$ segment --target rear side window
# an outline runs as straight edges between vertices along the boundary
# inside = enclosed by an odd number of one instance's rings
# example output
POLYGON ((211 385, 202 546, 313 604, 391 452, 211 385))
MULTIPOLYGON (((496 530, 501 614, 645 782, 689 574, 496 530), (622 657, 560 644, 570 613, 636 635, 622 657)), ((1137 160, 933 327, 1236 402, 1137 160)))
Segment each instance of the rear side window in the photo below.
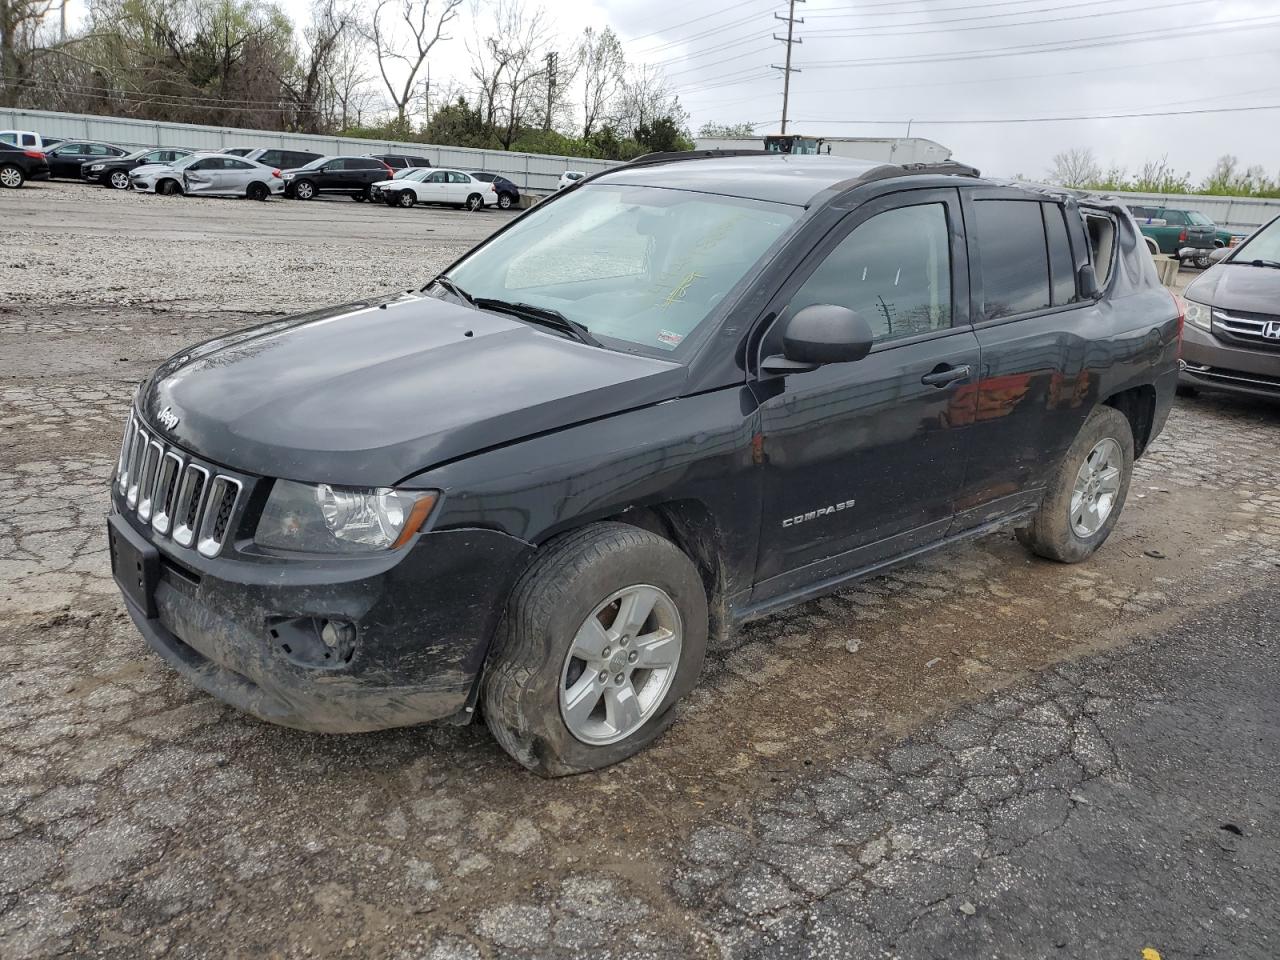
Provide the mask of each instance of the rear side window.
POLYGON ((948 221, 945 205, 936 203, 897 208, 876 215, 859 225, 826 256, 789 302, 791 314, 813 304, 828 303, 849 307, 868 321, 878 342, 949 328, 952 322, 951 276, 948 221))
POLYGON ((975 205, 977 224, 977 243, 981 264, 985 319, 998 319, 1035 311, 1051 306, 1049 265, 1041 203, 1034 200, 976 200, 975 205))
POLYGON ((1042 204, 1049 258, 1052 289, 1052 301, 1055 306, 1073 302, 1077 296, 1076 281, 1072 254, 1062 207, 1054 203, 1042 204))
POLYGON ((413 167, 427 167, 431 166, 430 162, 425 158, 419 157, 405 157, 408 166, 413 167))
POLYGON ((358 159, 350 159, 346 161, 346 169, 382 169, 385 165, 378 160, 372 159, 356 158, 358 159))
POLYGON ((1185 212, 1175 210, 1164 210, 1162 216, 1167 225, 1185 226, 1188 222, 1185 212))
POLYGON ((1102 213, 1088 212, 1083 216, 1090 249, 1090 260, 1093 266, 1099 289, 1105 288, 1109 281, 1115 259, 1116 223, 1110 216, 1102 213))

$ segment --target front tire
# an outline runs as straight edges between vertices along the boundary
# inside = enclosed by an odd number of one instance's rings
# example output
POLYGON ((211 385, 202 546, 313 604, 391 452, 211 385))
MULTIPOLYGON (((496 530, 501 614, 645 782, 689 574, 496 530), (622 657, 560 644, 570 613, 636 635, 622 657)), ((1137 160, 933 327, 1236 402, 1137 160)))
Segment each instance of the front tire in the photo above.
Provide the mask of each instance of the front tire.
POLYGON ((25 182, 26 177, 24 171, 18 166, 11 164, 0 166, 0 186, 10 189, 16 189, 22 187, 25 182))
POLYGON ((125 190, 129 189, 130 183, 127 171, 121 170, 113 170, 107 179, 107 185, 116 190, 125 190))
POLYGON ((310 180, 301 180, 296 183, 294 187, 294 195, 296 199, 303 200, 310 200, 314 198, 316 191, 315 185, 310 180))
POLYGON ((1131 478, 1134 459, 1134 440, 1128 419, 1113 407, 1100 406, 1091 413, 1052 477, 1039 507, 1028 526, 1015 530, 1018 540, 1036 555, 1063 563, 1078 563, 1092 555, 1105 541, 1117 522, 1124 505, 1131 478))
POLYGON ((700 575, 690 559, 667 539, 628 524, 610 522, 591 525, 551 541, 520 579, 510 596, 484 682, 484 716, 495 739, 519 763, 542 776, 553 777, 599 769, 626 759, 652 743, 675 719, 674 705, 692 689, 702 668, 708 632, 707 598, 700 575))
POLYGON ((396 202, 400 207, 405 209, 412 208, 416 202, 416 195, 410 190, 402 190, 397 194, 396 202))
POLYGON ((156 193, 167 196, 179 195, 183 193, 181 186, 176 181, 169 179, 158 182, 156 189, 156 193))

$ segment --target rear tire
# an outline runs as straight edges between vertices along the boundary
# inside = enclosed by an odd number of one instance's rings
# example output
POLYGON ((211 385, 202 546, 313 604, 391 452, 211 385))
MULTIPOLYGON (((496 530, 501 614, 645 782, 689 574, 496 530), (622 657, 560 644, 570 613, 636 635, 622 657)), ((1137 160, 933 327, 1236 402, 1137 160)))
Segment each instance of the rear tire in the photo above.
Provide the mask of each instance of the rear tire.
POLYGON ((251 200, 260 201, 264 201, 269 198, 270 192, 265 184, 258 182, 252 182, 247 189, 246 196, 251 200))
POLYGON ((473 212, 477 211, 483 208, 483 199, 480 194, 474 193, 468 197, 465 205, 467 209, 473 212))
POLYGON ((22 187, 25 182, 26 178, 24 171, 19 167, 13 164, 7 164, 0 167, 0 186, 10 189, 16 189, 22 187))
POLYGON ((508 210, 514 205, 514 201, 510 194, 504 193, 499 195, 497 205, 501 210, 508 210))
POLYGON ((1131 478, 1134 458, 1134 441, 1128 419, 1113 407, 1099 406, 1092 411, 1050 481, 1040 505, 1029 525, 1016 530, 1017 539, 1036 555, 1063 563, 1078 563, 1092 555, 1105 541, 1117 522, 1124 505, 1131 478), (1113 482, 1105 478, 1109 467, 1117 472, 1113 482))
POLYGON ((521 577, 509 598, 484 680, 483 709, 486 723, 499 744, 519 763, 542 776, 553 777, 600 769, 628 758, 654 741, 675 719, 674 705, 692 689, 702 668, 708 630, 707 600, 701 577, 690 559, 667 539, 628 524, 606 522, 579 529, 550 542, 521 577), (566 718, 566 698, 594 709, 576 712, 572 730, 566 718), (620 626, 624 602, 634 602, 642 613, 620 626), (591 661, 575 656, 589 646, 591 661), (645 669, 649 660, 670 665, 645 669), (647 597, 653 601, 644 615, 647 597))

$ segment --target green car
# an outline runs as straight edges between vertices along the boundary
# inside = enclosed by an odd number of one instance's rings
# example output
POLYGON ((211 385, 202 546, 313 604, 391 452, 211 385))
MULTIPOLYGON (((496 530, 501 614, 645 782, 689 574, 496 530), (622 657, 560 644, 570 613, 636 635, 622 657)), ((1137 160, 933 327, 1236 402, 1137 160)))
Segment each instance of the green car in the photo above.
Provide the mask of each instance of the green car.
POLYGON ((1175 257, 1181 261, 1190 261, 1202 269, 1210 266, 1209 256, 1215 248, 1229 245, 1232 234, 1228 231, 1218 229, 1214 222, 1198 211, 1148 206, 1131 206, 1131 210, 1143 235, 1149 239, 1157 252, 1175 257))

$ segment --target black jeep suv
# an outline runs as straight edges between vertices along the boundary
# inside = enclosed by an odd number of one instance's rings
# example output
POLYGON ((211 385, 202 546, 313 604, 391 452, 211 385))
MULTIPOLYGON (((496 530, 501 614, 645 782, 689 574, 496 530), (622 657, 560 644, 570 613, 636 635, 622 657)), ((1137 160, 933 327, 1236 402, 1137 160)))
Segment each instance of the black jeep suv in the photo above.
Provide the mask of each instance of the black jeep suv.
POLYGON ((1066 563, 1084 560, 1105 541, 1120 517, 1135 460, 1162 428, 1174 397, 1181 324, 1177 301, 1158 283, 1141 235, 1125 209, 1021 184, 990 182, 960 164, 904 167, 831 157, 723 154, 656 155, 586 178, 510 222, 417 292, 326 309, 216 338, 170 358, 136 391, 112 487, 109 553, 128 611, 152 648, 199 687, 261 719, 315 731, 348 732, 482 715, 499 742, 517 761, 547 776, 599 768, 630 755, 658 737, 698 678, 705 651, 744 621, 837 589, 855 578, 1007 524, 1034 553, 1066 563))
POLYGON ((303 166, 282 172, 285 196, 302 200, 309 200, 323 193, 346 194, 359 201, 369 200, 371 184, 392 178, 394 171, 382 161, 371 157, 331 156, 319 158, 303 166))

